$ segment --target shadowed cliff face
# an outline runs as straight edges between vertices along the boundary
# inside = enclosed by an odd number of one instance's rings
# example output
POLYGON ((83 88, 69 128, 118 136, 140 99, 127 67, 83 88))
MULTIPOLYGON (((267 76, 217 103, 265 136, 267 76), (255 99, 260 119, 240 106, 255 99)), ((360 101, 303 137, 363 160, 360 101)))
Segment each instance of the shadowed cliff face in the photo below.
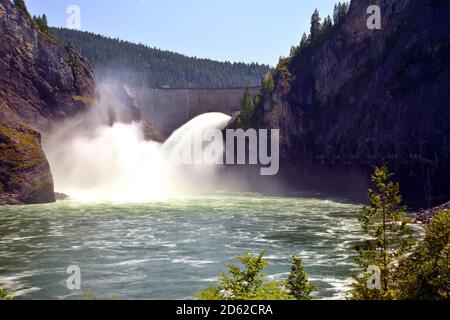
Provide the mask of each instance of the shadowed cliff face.
POLYGON ((15 5, 8 0, 0 0, 0 173, 0 204, 41 203, 54 201, 53 183, 47 159, 41 149, 40 132, 46 132, 54 122, 75 114, 87 109, 95 94, 93 73, 86 61, 71 51, 62 47, 46 35, 38 31, 32 21, 16 9, 15 5))
POLYGON ((444 201, 450 199, 450 64, 450 2, 439 0, 401 0, 393 1, 360 0, 351 2, 350 10, 344 24, 337 26, 320 41, 296 57, 287 59, 273 74, 276 85, 273 93, 263 91, 257 114, 259 121, 255 126, 281 129, 281 145, 284 168, 296 185, 336 193, 364 195, 370 182, 371 165, 386 163, 396 172, 404 194, 409 200, 432 201, 444 201), (382 30, 369 30, 366 25, 369 16, 366 12, 368 7, 376 3, 381 7, 382 19, 382 30))
POLYGON ((31 20, 19 11, 15 7, 9 0, 0 0, 0 97, 4 105, 0 110, 0 122, 9 125, 24 123, 40 131, 46 131, 54 120, 58 120, 87 108, 94 96, 94 79, 92 71, 86 61, 73 52, 62 47, 52 39, 38 31, 31 20))

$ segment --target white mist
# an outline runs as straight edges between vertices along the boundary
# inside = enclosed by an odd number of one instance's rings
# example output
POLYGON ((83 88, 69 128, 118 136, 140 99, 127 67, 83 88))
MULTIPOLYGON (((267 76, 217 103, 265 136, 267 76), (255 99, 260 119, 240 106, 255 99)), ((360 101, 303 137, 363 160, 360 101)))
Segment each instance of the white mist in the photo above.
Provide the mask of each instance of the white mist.
POLYGON ((172 149, 189 142, 184 137, 194 134, 200 134, 207 129, 223 129, 230 120, 229 116, 219 113, 204 114, 192 120, 178 130, 163 144, 152 141, 145 141, 141 124, 136 122, 128 124, 118 122, 110 126, 105 116, 123 106, 115 106, 110 98, 111 90, 100 90, 100 99, 91 112, 63 124, 57 128, 45 139, 44 148, 50 164, 55 184, 55 191, 67 194, 74 200, 94 202, 102 201, 123 202, 140 202, 157 201, 202 191, 202 181, 213 181, 216 168, 212 166, 181 167, 172 163, 170 156, 172 149))

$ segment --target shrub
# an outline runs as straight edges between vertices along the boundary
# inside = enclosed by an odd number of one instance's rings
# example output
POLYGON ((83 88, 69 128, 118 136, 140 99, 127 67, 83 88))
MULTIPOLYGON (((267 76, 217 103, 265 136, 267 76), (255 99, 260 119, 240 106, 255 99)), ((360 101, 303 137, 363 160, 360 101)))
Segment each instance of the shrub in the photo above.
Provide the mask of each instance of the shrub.
POLYGON ((411 255, 406 258, 400 265, 399 272, 399 299, 414 300, 435 300, 450 299, 450 210, 439 211, 436 216, 427 229, 425 239, 420 242, 411 255))
POLYGON ((263 271, 266 267, 268 263, 263 260, 264 252, 256 256, 250 253, 243 256, 238 256, 237 259, 244 265, 243 271, 237 266, 233 264, 228 265, 228 273, 224 273, 220 276, 219 285, 210 287, 197 294, 196 297, 202 300, 290 300, 294 298, 287 292, 284 282, 264 282, 265 275, 263 271))
POLYGON ((254 113, 255 107, 253 99, 248 89, 246 88, 244 92, 243 98, 241 106, 241 118, 243 122, 243 123, 248 124, 250 121, 254 113))
POLYGON ((386 166, 380 168, 376 168, 372 180, 375 185, 375 189, 369 189, 369 198, 371 203, 369 207, 364 207, 362 212, 358 218, 369 239, 356 247, 359 255, 356 260, 362 274, 354 276, 353 288, 351 292, 352 298, 356 300, 389 300, 394 299, 397 292, 396 278, 397 266, 398 263, 410 249, 412 232, 409 226, 409 219, 405 218, 405 207, 401 206, 401 199, 399 184, 392 181, 391 179, 393 175, 386 166), (368 281, 371 275, 369 271, 369 266, 376 266, 381 270, 380 288, 374 289, 369 288, 368 281))
POLYGON ((0 287, 0 300, 12 300, 14 298, 13 295, 9 294, 4 288, 0 287))
POLYGON ((291 272, 287 281, 287 285, 286 286, 288 290, 290 295, 294 297, 297 300, 312 300, 311 293, 317 288, 313 284, 309 283, 307 275, 304 269, 302 259, 294 256, 292 259, 292 265, 291 272))
POLYGON ((264 91, 270 94, 274 91, 275 87, 275 84, 271 73, 268 73, 263 79, 261 85, 264 91))

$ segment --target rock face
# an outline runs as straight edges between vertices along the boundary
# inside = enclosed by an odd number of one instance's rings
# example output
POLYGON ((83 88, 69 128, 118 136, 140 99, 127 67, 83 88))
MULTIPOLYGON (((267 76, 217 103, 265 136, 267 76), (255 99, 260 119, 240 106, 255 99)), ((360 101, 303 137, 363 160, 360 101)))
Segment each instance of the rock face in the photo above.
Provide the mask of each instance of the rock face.
POLYGON ((55 198, 53 190, 53 181, 49 165, 41 148, 40 134, 30 128, 23 126, 14 129, 5 127, 0 125, 0 205, 5 204, 32 204, 54 202, 55 198))
POLYGON ((283 61, 274 73, 275 91, 262 90, 260 103, 256 112, 258 121, 253 126, 267 128, 277 128, 281 130, 281 163, 284 173, 296 186, 334 193, 359 195, 364 196, 370 183, 372 165, 386 164, 394 171, 406 198, 411 201, 444 202, 450 198, 450 63, 450 2, 443 0, 360 0, 351 2, 349 13, 344 23, 336 27, 321 40, 301 54, 283 61), (380 5, 382 16, 382 30, 368 30, 366 23, 368 18, 367 9, 372 4, 380 5))
POLYGON ((145 139, 159 142, 163 142, 167 138, 154 123, 155 117, 149 116, 145 116, 144 112, 145 104, 139 103, 138 92, 142 90, 134 88, 122 83, 106 83, 101 85, 106 88, 103 88, 111 93, 108 96, 115 100, 108 103, 109 109, 109 126, 116 122, 128 123, 135 122, 141 122, 143 125, 143 131, 145 139))
POLYGON ((0 96, 2 104, 0 111, 0 122, 9 125, 17 125, 24 123, 37 130, 44 131, 49 128, 52 122, 74 114, 86 108, 93 99, 94 95, 94 80, 93 73, 87 62, 69 49, 64 48, 51 38, 37 30, 33 22, 21 12, 16 9, 14 4, 7 0, 0 0, 0 96))
POLYGON ((414 219, 415 223, 427 224, 431 223, 436 215, 439 211, 443 211, 450 210, 450 202, 447 202, 446 204, 428 209, 422 210, 416 213, 415 212, 414 219))
POLYGON ((49 129, 54 122, 75 114, 87 109, 95 94, 93 73, 87 62, 72 51, 61 46, 50 37, 38 31, 33 22, 20 11, 8 0, 0 0, 0 174, 0 204, 43 203, 55 201, 52 178, 47 160, 41 148, 40 133, 49 129))

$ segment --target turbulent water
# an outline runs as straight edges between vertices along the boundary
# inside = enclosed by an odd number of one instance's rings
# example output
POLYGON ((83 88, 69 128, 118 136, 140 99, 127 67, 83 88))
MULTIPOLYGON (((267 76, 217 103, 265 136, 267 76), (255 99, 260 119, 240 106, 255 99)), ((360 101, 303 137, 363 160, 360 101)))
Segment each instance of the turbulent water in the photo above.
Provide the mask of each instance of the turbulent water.
MULTIPOLYGON (((218 167, 208 165, 182 166, 172 162, 174 152, 190 153, 192 148, 195 159, 200 154, 210 160, 222 155, 222 143, 217 153, 208 154, 210 145, 200 139, 207 129, 223 129, 230 120, 229 116, 218 113, 200 115, 180 128, 163 144, 145 140, 140 123, 111 123, 111 119, 120 120, 124 106, 117 102, 110 87, 100 87, 100 99, 90 112, 60 124, 51 134, 45 137, 45 151, 50 163, 57 191, 69 194, 73 200, 54 204, 16 207, 0 207, 0 282, 21 299, 78 299, 81 291, 70 291, 66 285, 68 267, 75 265, 81 269, 82 288, 89 289, 99 297, 118 297, 122 299, 190 299, 198 291, 217 282, 217 277, 235 257, 249 251, 257 253, 263 249, 271 264, 267 270, 270 279, 285 279, 290 269, 290 259, 294 254, 303 258, 310 278, 319 288, 318 298, 344 298, 349 286, 352 266, 352 245, 360 236, 355 214, 357 206, 322 200, 303 198, 274 198, 251 194, 218 194, 206 196, 222 188, 225 182, 217 173, 218 167)), ((236 188, 243 182, 239 178, 230 180, 236 188)))
POLYGON ((310 278, 319 288, 318 299, 344 298, 349 287, 351 270, 354 266, 352 245, 362 235, 355 216, 358 206, 311 198, 274 198, 251 194, 217 195, 181 198, 144 204, 81 203, 69 201, 45 205, 0 208, 0 281, 20 298, 31 299, 78 299, 81 291, 69 291, 66 286, 66 270, 69 265, 78 265, 81 269, 82 288, 89 288, 96 295, 102 297, 116 296, 122 299, 190 299, 199 290, 215 283, 220 272, 226 271, 226 264, 234 261, 234 257, 249 250, 256 252, 264 250, 271 265, 266 269, 270 279, 285 279, 289 271, 291 255, 300 255, 303 259, 310 278))
MULTIPOLYGON (((111 113, 120 115, 121 104, 113 104, 110 91, 103 87, 100 91, 101 98, 90 112, 62 123, 44 138, 44 149, 49 162, 57 191, 68 194, 73 198, 85 202, 111 201, 142 202, 160 200, 189 193, 202 192, 202 183, 207 181, 212 185, 216 177, 217 167, 202 163, 212 163, 215 155, 206 153, 208 145, 203 145, 201 140, 199 149, 195 147, 195 140, 200 137, 209 129, 223 129, 232 117, 221 113, 210 113, 199 115, 175 131, 164 144, 145 140, 141 122, 108 124, 108 115, 111 113), (201 162, 196 166, 182 166, 177 162, 183 153, 192 153, 192 158, 200 156, 201 162)), ((223 149, 223 140, 213 142, 219 145, 218 156, 223 149)), ((210 190, 209 185, 205 189, 210 190)))

